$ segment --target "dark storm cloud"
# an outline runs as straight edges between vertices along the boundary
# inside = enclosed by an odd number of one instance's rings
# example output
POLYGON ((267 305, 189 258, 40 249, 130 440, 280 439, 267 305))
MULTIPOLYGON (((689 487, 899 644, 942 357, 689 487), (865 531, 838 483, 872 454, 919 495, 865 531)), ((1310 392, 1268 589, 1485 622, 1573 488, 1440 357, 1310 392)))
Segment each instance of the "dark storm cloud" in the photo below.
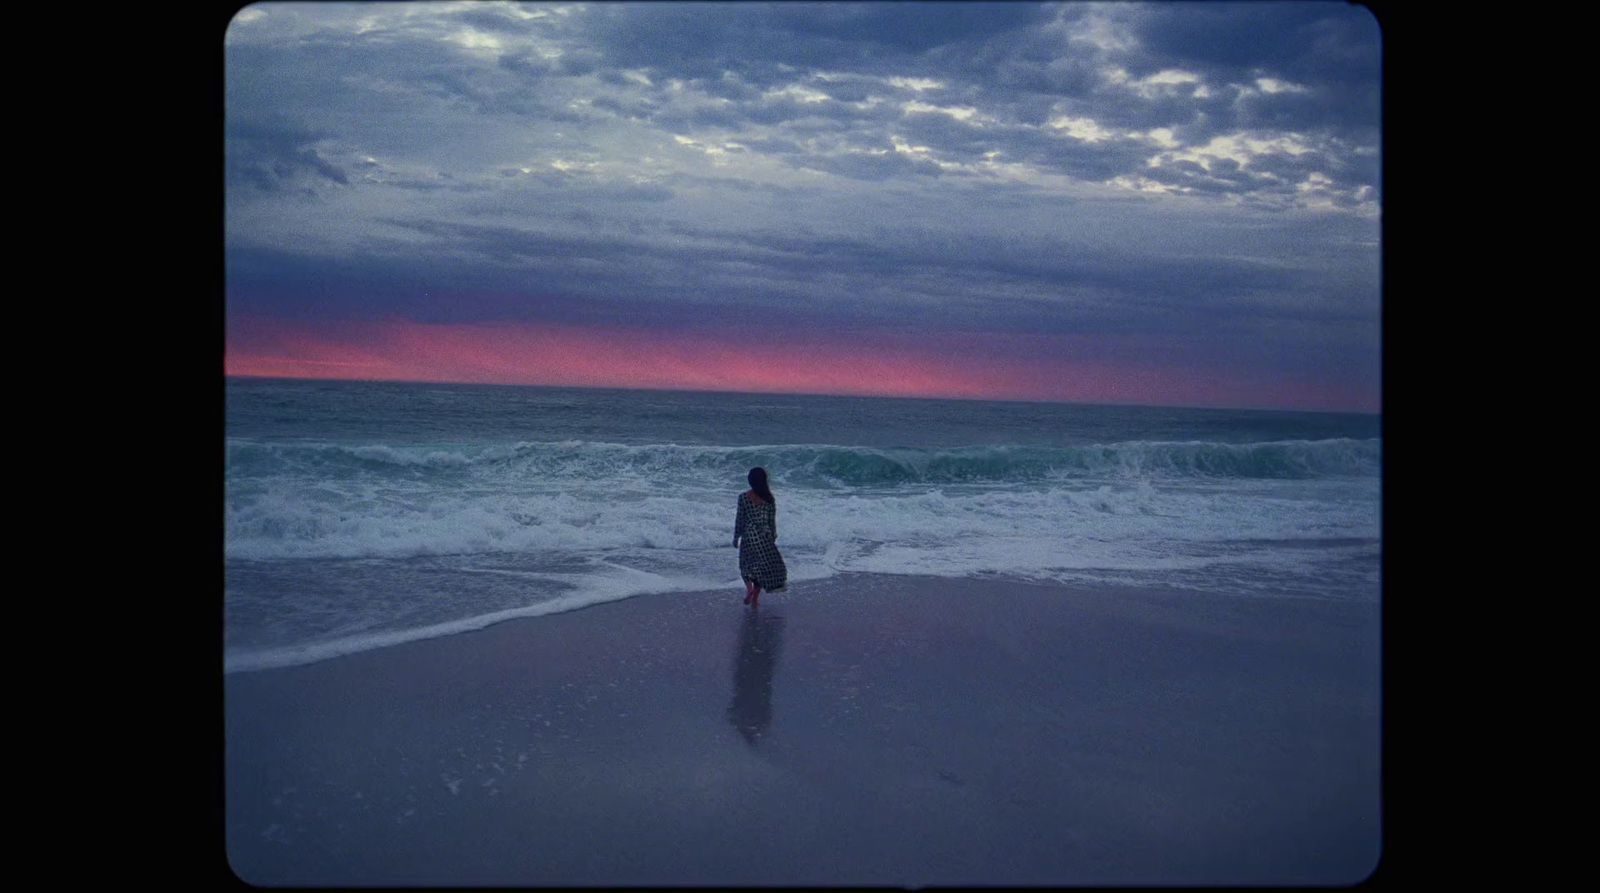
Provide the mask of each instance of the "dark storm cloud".
POLYGON ((896 69, 894 64, 949 44, 965 44, 1035 25, 1048 13, 1034 4, 940 2, 846 3, 729 3, 721 4, 653 2, 603 5, 597 8, 591 37, 612 64, 627 68, 649 68, 669 77, 714 79, 731 69, 758 83, 782 82, 784 66, 806 70, 841 68, 877 72, 896 69))
POLYGON ((522 79, 523 85, 531 87, 540 79, 551 77, 573 77, 596 73, 603 61, 599 53, 592 52, 572 52, 555 59, 547 59, 532 53, 507 54, 500 57, 496 64, 522 79))
POLYGON ((880 4, 846 3, 839 4, 811 3, 778 4, 773 20, 799 38, 820 38, 864 44, 869 48, 887 48, 914 55, 952 45, 964 45, 1009 33, 1044 21, 1049 14, 1044 7, 1031 4, 995 4, 984 2, 901 2, 880 4))
POLYGON ((1189 323, 1185 316, 1251 315, 1260 309, 1249 302, 1253 296, 1292 293, 1317 281, 1318 273, 1249 259, 1167 258, 1129 266, 1121 254, 1102 250, 1087 250, 1040 236, 1026 242, 981 237, 955 237, 939 231, 914 228, 900 234, 901 243, 886 247, 882 241, 764 233, 751 236, 741 246, 718 249, 731 255, 742 250, 745 262, 796 276, 816 269, 847 269, 886 279, 910 280, 918 278, 971 284, 978 295, 1015 287, 1030 287, 1037 299, 1023 312, 1016 313, 1007 300, 973 299, 992 320, 1009 319, 1019 331, 1038 331, 1058 324, 1061 331, 1163 331, 1182 331, 1189 323))
MULTIPOLYGON (((1319 285, 1323 273, 1248 259, 1154 258, 1133 266, 1113 250, 1087 250, 1040 233, 1022 241, 910 227, 864 239, 814 232, 774 231, 734 234, 691 225, 634 223, 622 231, 573 218, 567 228, 537 231, 513 227, 393 221, 435 239, 441 248, 425 262, 403 256, 348 265, 333 259, 279 267, 298 270, 299 281, 323 284, 328 292, 364 283, 390 292, 504 292, 530 288, 538 293, 605 294, 608 313, 655 312, 655 319, 694 324, 694 315, 662 310, 675 303, 697 307, 780 309, 789 295, 822 301, 830 290, 848 298, 871 292, 878 282, 903 282, 904 298, 855 308, 860 318, 891 319, 917 306, 919 292, 947 297, 969 289, 968 308, 982 313, 991 326, 1011 331, 1097 332, 1181 331, 1197 320, 1259 313, 1255 296, 1290 293, 1319 285), (833 271, 836 279, 824 290, 806 286, 818 271, 833 271), (1032 292, 1027 303, 988 295, 1032 292), (743 271, 734 278, 719 272, 729 267, 743 271)), ((942 322, 947 308, 927 306, 917 323, 942 322)), ((249 265, 247 254, 237 268, 243 280, 249 265)), ((459 306, 464 317, 485 309, 459 306)))
POLYGON ((1372 131, 1378 124, 1380 92, 1376 77, 1381 49, 1374 21, 1366 11, 1336 2, 1272 2, 1237 4, 1201 3, 1157 4, 1141 9, 1141 53, 1128 60, 1143 73, 1174 65, 1192 65, 1213 72, 1217 80, 1246 84, 1265 74, 1309 87, 1307 94, 1258 98, 1238 104, 1240 126, 1281 126, 1289 129, 1335 127, 1372 131))
POLYGON ((1192 64, 1221 72, 1238 80, 1256 72, 1273 71, 1292 80, 1365 89, 1371 85, 1379 62, 1380 45, 1374 38, 1374 20, 1363 9, 1339 2, 1278 2, 1232 3, 1193 2, 1149 5, 1140 9, 1140 32, 1144 67, 1148 72, 1174 64, 1192 64))
POLYGON ((312 191, 307 181, 320 179, 341 185, 349 185, 349 175, 320 154, 313 146, 327 135, 284 122, 257 121, 236 123, 228 128, 225 156, 225 172, 230 183, 249 186, 268 193, 294 189, 312 191))
POLYGON ((454 18, 457 22, 471 26, 480 30, 510 34, 520 34, 526 32, 529 28, 527 21, 514 14, 509 8, 497 4, 481 3, 455 13, 454 18))

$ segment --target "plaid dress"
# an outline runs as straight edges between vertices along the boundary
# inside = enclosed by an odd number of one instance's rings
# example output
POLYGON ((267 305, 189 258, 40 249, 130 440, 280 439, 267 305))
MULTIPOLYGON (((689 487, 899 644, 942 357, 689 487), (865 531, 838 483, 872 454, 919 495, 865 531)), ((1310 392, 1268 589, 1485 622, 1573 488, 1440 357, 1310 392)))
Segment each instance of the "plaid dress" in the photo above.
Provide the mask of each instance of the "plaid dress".
POLYGON ((735 540, 739 545, 739 568, 742 579, 754 581, 763 591, 780 592, 786 590, 787 570, 782 557, 775 545, 776 531, 775 504, 771 502, 757 501, 749 491, 738 496, 735 532, 735 540))

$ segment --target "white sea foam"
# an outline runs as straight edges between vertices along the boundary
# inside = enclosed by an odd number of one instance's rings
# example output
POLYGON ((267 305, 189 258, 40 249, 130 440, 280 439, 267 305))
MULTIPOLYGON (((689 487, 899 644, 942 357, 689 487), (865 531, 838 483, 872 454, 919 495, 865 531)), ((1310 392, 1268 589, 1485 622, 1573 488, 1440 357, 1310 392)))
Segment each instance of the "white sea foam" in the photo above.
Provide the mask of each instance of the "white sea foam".
POLYGON ((415 392, 403 388, 299 391, 287 386, 267 390, 307 401, 316 420, 278 436, 290 414, 275 407, 250 421, 267 434, 227 439, 223 545, 228 575, 227 669, 232 671, 298 663, 651 593, 738 587, 733 531, 734 499, 750 466, 768 467, 779 499, 779 541, 796 587, 842 573, 1025 577, 1044 580, 1287 590, 1286 580, 1304 581, 1307 589, 1372 591, 1378 549, 1381 443, 1358 424, 1338 420, 1026 407, 1004 417, 980 405, 945 406, 875 403, 808 401, 786 428, 813 435, 819 424, 859 444, 718 445, 738 399, 688 397, 634 401, 660 429, 647 432, 610 407, 635 398, 610 396, 573 396, 556 409, 572 413, 569 426, 551 425, 548 406, 525 401, 521 418, 504 414, 505 391, 447 393, 456 440, 423 441, 451 434, 415 392), (486 438, 483 430, 520 431, 550 430, 549 441, 486 438), (595 442, 566 435, 601 431, 658 442, 595 442), (1217 432, 1215 441, 1154 438, 1191 430, 1217 432), (990 443, 996 424, 1010 424, 1020 443, 990 443), (1325 430, 1357 434, 1300 440, 1299 433, 1325 430), (687 433, 690 443, 664 442, 668 431, 687 433), (350 398, 332 409, 316 401, 350 398), (1109 435, 1092 443, 1087 428, 1109 435))
POLYGON ((458 568, 462 571, 513 576, 531 580, 555 581, 569 585, 565 593, 529 605, 396 629, 385 629, 322 637, 315 641, 234 649, 225 654, 223 671, 227 673, 260 670, 299 665, 391 646, 483 629, 508 620, 537 617, 566 612, 647 594, 705 590, 720 586, 732 587, 736 580, 659 574, 610 562, 602 562, 603 570, 572 574, 531 572, 489 568, 458 568))
MULTIPOLYGON (((325 482, 301 487, 280 482, 227 512, 223 546, 228 557, 253 559, 390 557, 515 551, 648 549, 687 550, 711 548, 732 540, 732 498, 728 493, 652 496, 566 493, 420 492, 391 487, 338 494, 325 482)), ((1345 501, 1288 498, 1270 493, 1211 493, 1189 487, 1137 485, 1036 489, 1011 488, 962 492, 947 488, 877 496, 794 490, 780 496, 779 531, 785 544, 819 550, 839 541, 916 543, 981 548, 981 544, 1022 538, 1052 548, 1089 541, 1135 545, 1143 538, 1200 542, 1217 540, 1376 537, 1375 485, 1345 501)))
MULTIPOLYGON (((761 460, 764 452, 799 448, 636 447, 565 442, 444 449, 430 447, 234 446, 238 470, 228 481, 223 553, 234 560, 337 559, 566 551, 596 555, 639 550, 691 551, 716 547, 732 538, 730 470, 761 460)), ((1153 538, 1169 545, 1216 540, 1377 537, 1376 479, 1264 480, 1147 473, 1142 446, 1110 451, 1124 458, 1091 475, 1079 467, 1101 463, 1095 450, 1078 450, 1070 456, 1078 469, 1064 478, 1056 465, 1005 447, 940 452, 809 447, 810 464, 780 473, 780 529, 785 545, 819 552, 833 543, 888 542, 916 546, 905 555, 949 549, 949 555, 908 560, 907 570, 1016 567, 1015 538, 1029 540, 1022 553, 1055 556, 1124 550, 1124 563, 1141 554, 1142 541, 1153 538)), ((1183 445, 1182 456, 1207 456, 1206 450, 1183 445)))
POLYGON ((252 671, 299 665, 391 646, 477 630, 511 619, 542 616, 627 598, 641 593, 612 593, 609 597, 594 593, 554 599, 531 606, 416 628, 350 636, 326 641, 249 650, 226 654, 224 661, 224 672, 252 671))

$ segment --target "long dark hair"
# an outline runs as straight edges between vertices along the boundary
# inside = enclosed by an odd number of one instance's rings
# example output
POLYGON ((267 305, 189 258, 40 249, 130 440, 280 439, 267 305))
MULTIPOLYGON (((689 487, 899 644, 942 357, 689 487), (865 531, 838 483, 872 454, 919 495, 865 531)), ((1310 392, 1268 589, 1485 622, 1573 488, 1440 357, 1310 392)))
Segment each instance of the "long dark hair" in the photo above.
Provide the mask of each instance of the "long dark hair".
POLYGON ((766 469, 756 466, 749 471, 748 480, 753 491, 765 501, 775 505, 775 499, 769 487, 766 469))

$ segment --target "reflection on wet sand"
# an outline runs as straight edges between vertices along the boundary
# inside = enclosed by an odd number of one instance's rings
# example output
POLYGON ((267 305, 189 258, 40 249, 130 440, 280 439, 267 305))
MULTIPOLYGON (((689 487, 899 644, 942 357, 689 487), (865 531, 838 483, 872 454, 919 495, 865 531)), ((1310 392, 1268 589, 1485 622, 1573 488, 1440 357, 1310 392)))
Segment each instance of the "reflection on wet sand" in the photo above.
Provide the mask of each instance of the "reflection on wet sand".
POLYGON ((757 608, 746 611, 741 623, 738 649, 734 662, 734 694, 727 713, 728 719, 751 746, 756 746, 772 722, 771 705, 773 678, 782 641, 783 617, 777 614, 763 613, 757 608))

